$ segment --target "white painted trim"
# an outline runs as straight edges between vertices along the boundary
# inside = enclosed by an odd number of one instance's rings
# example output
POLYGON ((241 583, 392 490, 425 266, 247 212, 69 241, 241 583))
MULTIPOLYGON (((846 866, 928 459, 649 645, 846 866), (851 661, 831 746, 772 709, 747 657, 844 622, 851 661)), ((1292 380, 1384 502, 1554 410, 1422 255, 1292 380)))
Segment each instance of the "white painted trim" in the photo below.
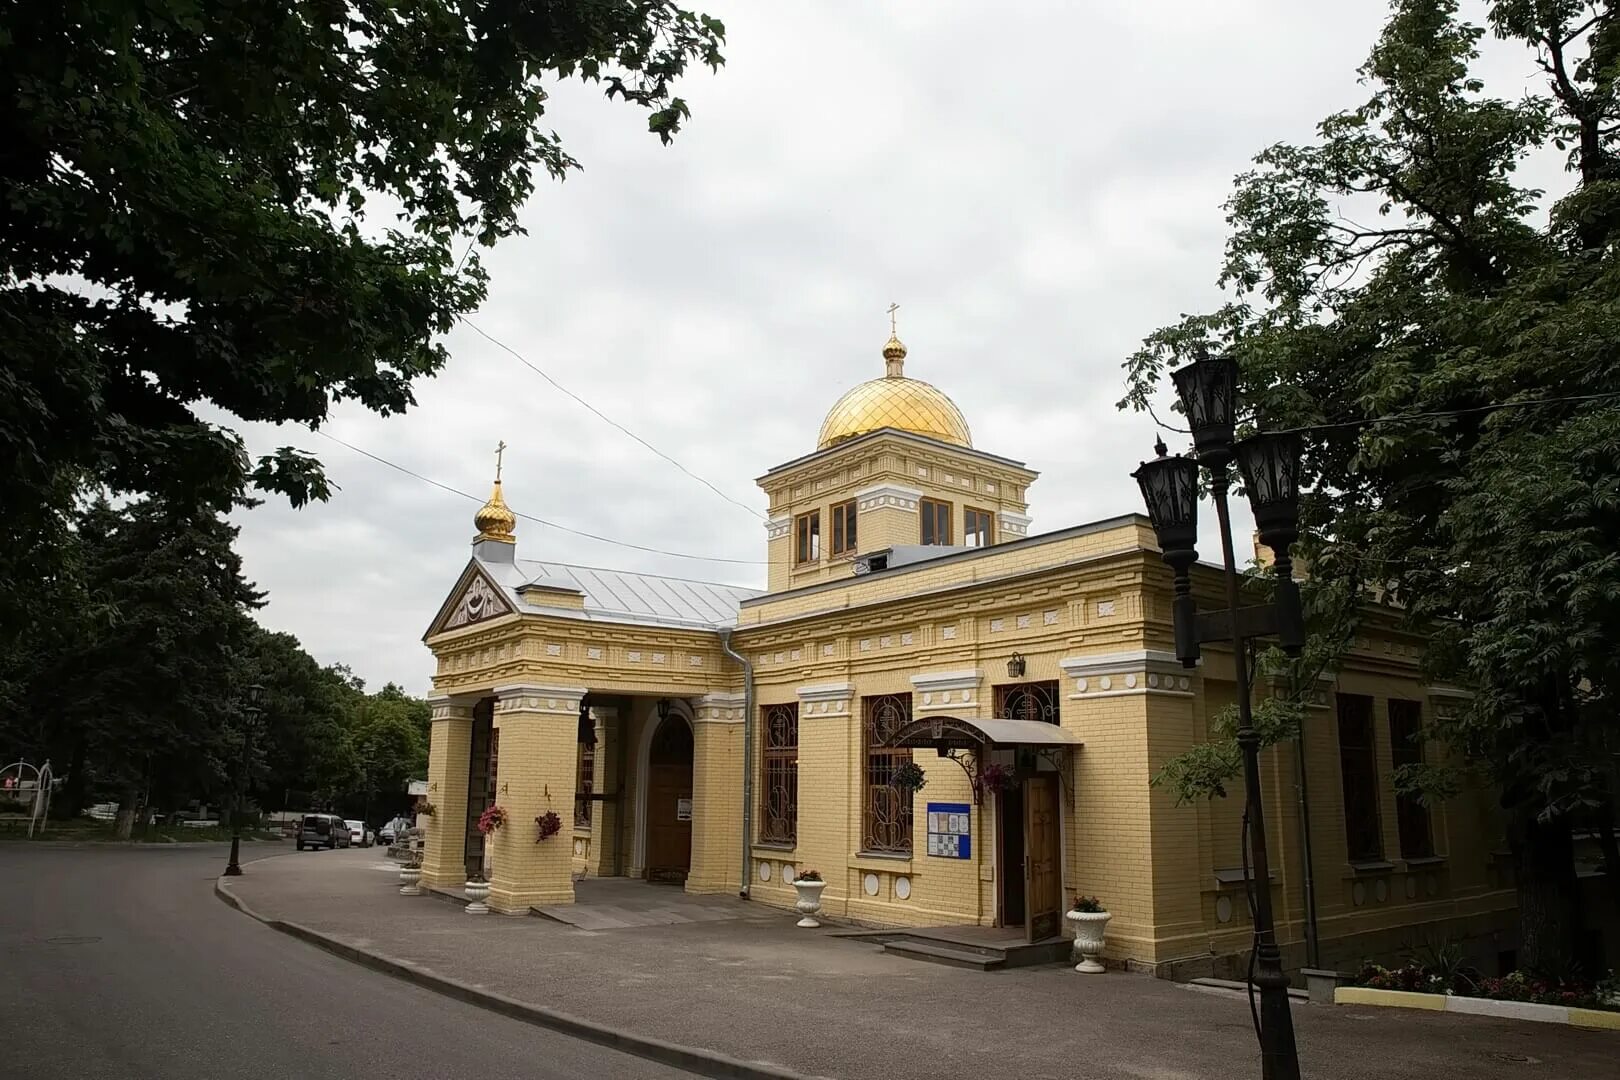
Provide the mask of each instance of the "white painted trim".
POLYGON ((1033 519, 1028 515, 1005 510, 998 513, 998 528, 1000 532, 1021 537, 1026 535, 1033 519))
MULTIPOLYGON (((655 701, 649 700, 637 751, 637 768, 635 821, 630 868, 631 877, 640 877, 645 869, 647 788, 650 765, 650 748, 656 731, 662 722, 657 715, 655 701)), ((695 768, 695 726, 690 705, 685 699, 675 698, 671 700, 671 717, 680 716, 694 732, 694 772, 695 768)), ((694 785, 694 800, 697 793, 694 785)))
POLYGON ((978 688, 983 679, 982 671, 975 669, 948 672, 928 673, 912 675, 909 680, 917 692, 936 692, 978 688))
POLYGON ((1080 701, 1133 696, 1158 695, 1175 697, 1190 698, 1195 696, 1194 692, 1160 688, 1137 687, 1133 689, 1070 693, 1066 699, 1073 701, 1080 701))
POLYGON ((807 685, 796 688, 795 693, 800 700, 816 702, 850 700, 853 696, 853 684, 849 682, 807 685))
POLYGON ((746 702, 746 694, 742 693, 718 692, 710 692, 701 696, 698 701, 700 707, 714 707, 725 708, 742 707, 746 702))
POLYGON ((906 511, 916 511, 924 494, 920 490, 894 485, 878 485, 855 492, 855 497, 858 513, 886 509, 898 509, 906 511))
POLYGON ((1472 700, 1474 696, 1472 692, 1455 687, 1435 685, 1425 687, 1426 695, 1432 698, 1452 699, 1461 701, 1472 700))
POLYGON ((537 684, 515 683, 498 685, 492 689, 495 696, 500 697, 518 694, 534 694, 555 698, 573 697, 576 707, 579 700, 590 692, 587 687, 572 687, 537 684))
POLYGON ((893 484, 881 484, 858 490, 854 493, 854 497, 859 500, 878 495, 893 495, 899 497, 914 499, 920 499, 924 494, 922 490, 893 484))
POLYGON ((770 518, 763 523, 767 533, 769 541, 785 537, 790 533, 793 519, 791 515, 785 515, 780 517, 770 518))
POLYGON ((1067 676, 1074 678, 1117 673, 1133 668, 1138 670, 1150 666, 1172 667, 1178 672, 1185 672, 1174 653, 1161 650, 1133 650, 1124 652, 1067 657, 1059 660, 1059 665, 1067 676))

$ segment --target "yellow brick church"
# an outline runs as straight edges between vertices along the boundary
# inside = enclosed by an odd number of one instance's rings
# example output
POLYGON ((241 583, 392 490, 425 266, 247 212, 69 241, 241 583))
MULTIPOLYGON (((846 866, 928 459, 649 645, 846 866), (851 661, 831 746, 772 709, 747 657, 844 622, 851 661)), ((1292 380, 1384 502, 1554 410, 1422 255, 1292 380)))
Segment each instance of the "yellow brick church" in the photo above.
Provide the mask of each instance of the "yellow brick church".
MULTIPOLYGON (((471 874, 488 874, 491 909, 514 915, 575 900, 577 879, 619 875, 790 907, 799 871, 820 871, 826 915, 873 926, 980 926, 1032 941, 1055 937, 1075 893, 1096 894, 1113 914, 1106 957, 1167 976, 1233 972, 1251 943, 1240 839, 1241 798, 1185 807, 1148 781, 1165 762, 1205 738, 1211 716, 1234 698, 1230 655, 1209 646, 1199 669, 1183 669, 1172 654, 1171 579, 1146 518, 1137 514, 1033 533, 1027 497, 1037 472, 974 446, 963 412, 937 387, 905 375, 906 348, 891 335, 882 376, 853 388, 830 408, 813 452, 770 469, 758 481, 769 498, 767 591, 521 558, 499 480, 476 520, 472 557, 424 637, 436 660, 423 885, 456 891, 471 874), (506 811, 506 825, 484 837, 476 822, 492 804, 506 811), (562 820, 560 833, 539 841, 536 819, 550 812, 562 820), (920 789, 894 783, 908 761, 923 770, 920 789)), ((1441 938, 1468 939, 1477 955, 1514 949, 1513 887, 1497 857, 1499 827, 1483 799, 1427 807, 1396 794, 1392 769, 1423 751, 1408 736, 1461 695, 1420 679, 1421 641, 1372 611, 1344 668, 1319 687, 1303 742, 1267 750, 1262 760, 1279 939, 1290 969, 1306 964, 1300 781, 1308 786, 1315 905, 1322 964, 1341 967, 1441 938)), ((1193 587, 1213 600, 1222 588, 1216 568, 1196 566, 1193 587)))

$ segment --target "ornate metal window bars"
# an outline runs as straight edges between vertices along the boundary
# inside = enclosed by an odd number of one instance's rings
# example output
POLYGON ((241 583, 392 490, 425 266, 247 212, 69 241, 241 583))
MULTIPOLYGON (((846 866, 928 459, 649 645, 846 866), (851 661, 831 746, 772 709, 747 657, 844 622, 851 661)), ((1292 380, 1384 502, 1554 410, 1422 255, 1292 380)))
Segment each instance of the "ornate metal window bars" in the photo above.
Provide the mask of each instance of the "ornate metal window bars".
POLYGON ((796 843, 798 730, 798 703, 763 706, 762 710, 763 746, 763 774, 759 842, 769 844, 791 844, 796 843))
POLYGON ((891 782, 894 770, 900 763, 912 760, 912 750, 894 748, 888 745, 895 733, 911 719, 912 702, 910 695, 882 695, 863 698, 863 726, 865 761, 865 794, 863 814, 863 851, 910 854, 912 849, 913 792, 895 787, 891 782))
POLYGON ((1059 683, 1054 680, 995 686, 995 716, 999 718, 1036 721, 1054 724, 1060 723, 1059 705, 1061 698, 1059 683))

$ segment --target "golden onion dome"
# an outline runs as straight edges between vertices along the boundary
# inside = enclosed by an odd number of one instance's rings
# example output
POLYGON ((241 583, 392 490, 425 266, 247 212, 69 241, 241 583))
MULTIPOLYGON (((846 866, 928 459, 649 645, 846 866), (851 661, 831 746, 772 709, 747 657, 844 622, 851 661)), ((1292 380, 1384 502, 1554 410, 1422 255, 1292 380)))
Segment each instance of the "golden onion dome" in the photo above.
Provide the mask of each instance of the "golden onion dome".
POLYGON ((825 418, 818 437, 818 450, 882 428, 896 428, 964 447, 972 447, 969 428, 960 410, 950 398, 930 383, 904 377, 903 364, 908 350, 892 333, 882 350, 886 365, 886 376, 854 386, 836 402, 825 418))
POLYGON ((491 496, 475 515, 474 522, 478 532, 474 542, 489 540, 507 543, 515 543, 516 515, 507 507, 502 494, 501 480, 495 479, 491 496))

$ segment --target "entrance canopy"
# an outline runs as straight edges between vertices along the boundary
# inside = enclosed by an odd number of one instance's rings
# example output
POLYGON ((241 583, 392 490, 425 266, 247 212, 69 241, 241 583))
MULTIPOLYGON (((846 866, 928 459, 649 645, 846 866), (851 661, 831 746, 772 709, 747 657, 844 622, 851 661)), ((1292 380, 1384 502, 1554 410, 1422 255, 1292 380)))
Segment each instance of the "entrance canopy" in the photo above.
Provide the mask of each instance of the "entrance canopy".
POLYGON ((912 720, 896 730, 888 745, 899 748, 919 748, 988 750, 997 748, 1008 749, 1018 747, 1043 748, 1066 748, 1082 746, 1081 740, 1072 732, 1057 725, 1040 721, 998 718, 984 719, 947 716, 934 716, 912 720))

